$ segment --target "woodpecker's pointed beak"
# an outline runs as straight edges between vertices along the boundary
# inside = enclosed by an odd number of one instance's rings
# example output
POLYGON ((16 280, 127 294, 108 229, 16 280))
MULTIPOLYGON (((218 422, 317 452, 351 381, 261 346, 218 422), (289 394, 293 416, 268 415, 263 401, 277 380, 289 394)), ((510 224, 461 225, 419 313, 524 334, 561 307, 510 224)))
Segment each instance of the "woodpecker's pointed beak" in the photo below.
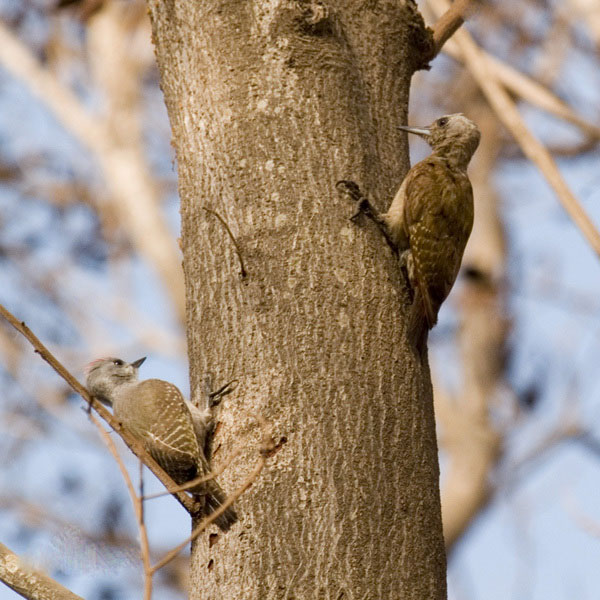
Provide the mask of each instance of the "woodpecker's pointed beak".
POLYGON ((418 135, 426 139, 432 134, 428 128, 418 127, 398 126, 398 129, 411 133, 418 135))
POLYGON ((143 357, 131 363, 131 366, 138 368, 143 364, 146 359, 146 357, 143 357))

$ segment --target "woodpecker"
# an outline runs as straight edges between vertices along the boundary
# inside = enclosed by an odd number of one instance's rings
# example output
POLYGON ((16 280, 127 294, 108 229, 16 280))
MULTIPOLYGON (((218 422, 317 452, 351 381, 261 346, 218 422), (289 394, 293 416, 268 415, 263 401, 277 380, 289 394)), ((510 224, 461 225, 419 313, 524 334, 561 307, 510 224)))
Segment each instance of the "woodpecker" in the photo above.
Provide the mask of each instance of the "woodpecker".
POLYGON ((413 291, 413 313, 410 328, 416 343, 436 324, 439 309, 451 290, 458 274, 464 250, 472 229, 474 213, 472 187, 466 172, 469 162, 479 143, 480 132, 477 126, 462 114, 451 114, 439 118, 427 127, 415 127, 399 126, 400 129, 423 137, 432 148, 432 153, 409 170, 386 213, 380 216, 352 181, 339 181, 337 187, 359 202, 359 212, 364 212, 375 221, 390 244, 399 253, 401 265, 413 291))
MULTIPOLYGON (((138 381, 138 371, 145 357, 129 363, 117 358, 108 357, 94 361, 88 366, 86 385, 91 395, 113 409, 113 414, 132 435, 138 439, 153 458, 172 478, 175 482, 181 485, 211 471, 204 452, 205 437, 212 426, 212 416, 209 409, 202 411, 185 400, 179 389, 169 382, 157 379, 138 381)), ((217 482, 212 479, 188 490, 193 494, 205 496, 206 513, 213 513, 225 500, 226 496, 217 482)), ((237 514, 230 506, 215 522, 222 530, 227 531, 237 519, 237 514)))

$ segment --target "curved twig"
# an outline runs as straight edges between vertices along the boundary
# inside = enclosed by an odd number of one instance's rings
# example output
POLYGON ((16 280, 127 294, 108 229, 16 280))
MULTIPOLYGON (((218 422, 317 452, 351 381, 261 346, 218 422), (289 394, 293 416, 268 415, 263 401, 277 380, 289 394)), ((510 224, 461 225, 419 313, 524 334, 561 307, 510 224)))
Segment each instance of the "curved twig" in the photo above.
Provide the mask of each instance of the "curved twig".
POLYGON ((217 218, 223 226, 228 234, 233 244, 240 263, 240 274, 241 278, 245 278, 247 275, 240 247, 236 239, 226 221, 222 218, 220 214, 213 210, 204 206, 202 207, 207 213, 211 214, 217 218))

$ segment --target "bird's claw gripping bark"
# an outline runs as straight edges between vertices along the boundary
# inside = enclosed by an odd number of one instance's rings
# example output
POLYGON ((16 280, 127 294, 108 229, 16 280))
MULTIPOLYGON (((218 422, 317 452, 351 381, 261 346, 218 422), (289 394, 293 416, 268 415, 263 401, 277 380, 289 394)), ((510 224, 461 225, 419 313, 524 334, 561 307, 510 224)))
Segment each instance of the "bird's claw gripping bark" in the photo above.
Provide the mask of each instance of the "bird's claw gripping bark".
POLYGON ((358 202, 358 208, 355 214, 353 214, 350 218, 351 221, 356 222, 361 215, 365 215, 373 220, 377 220, 374 215, 372 206, 366 198, 362 197, 358 202))
POLYGON ((336 189, 340 192, 349 196, 353 201, 358 202, 363 198, 362 192, 360 190, 359 186, 354 181, 348 180, 340 180, 336 182, 336 189))
POLYGON ((338 191, 348 196, 353 201, 357 203, 358 208, 357 212, 350 217, 351 221, 356 222, 360 215, 364 214, 375 220, 377 214, 367 198, 362 193, 359 186, 354 181, 348 180, 340 180, 335 184, 338 191))
POLYGON ((215 391, 208 392, 209 401, 210 409, 219 405, 224 396, 228 395, 236 389, 238 382, 237 378, 228 382, 215 391))
POLYGON ((378 212, 366 197, 362 193, 358 184, 350 180, 341 180, 336 183, 336 187, 338 191, 346 195, 358 205, 358 209, 356 213, 351 216, 350 220, 356 223, 359 217, 364 214, 375 223, 394 253, 398 255, 398 250, 397 246, 391 238, 388 230, 387 225, 378 212))

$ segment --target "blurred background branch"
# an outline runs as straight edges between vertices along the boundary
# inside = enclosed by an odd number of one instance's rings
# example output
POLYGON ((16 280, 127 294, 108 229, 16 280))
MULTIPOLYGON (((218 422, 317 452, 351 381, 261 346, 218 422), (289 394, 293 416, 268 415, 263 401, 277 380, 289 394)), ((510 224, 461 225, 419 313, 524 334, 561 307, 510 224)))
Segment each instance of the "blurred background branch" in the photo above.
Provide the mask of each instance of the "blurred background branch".
MULTIPOLYGON (((444 307, 430 343, 442 468, 442 503, 449 564, 450 598, 555 600, 594 597, 600 584, 598 535, 598 410, 597 368, 600 267, 598 262, 600 99, 600 6, 593 0, 477 0, 453 3, 424 0, 418 4, 443 51, 414 77, 409 123, 425 124, 442 114, 461 111, 478 123, 484 136, 469 173, 475 189, 476 223, 465 257, 461 279, 444 307), (551 184, 571 218, 557 204, 545 180, 551 184), (448 38, 465 13, 467 22, 448 38)), ((187 389, 183 278, 177 241, 179 216, 169 125, 155 68, 145 4, 137 0, 63 0, 58 7, 47 0, 0 3, 0 140, 0 301, 27 321, 76 375, 91 358, 118 353, 132 359, 149 354, 149 372, 187 389)), ((142 583, 136 551, 136 520, 118 470, 80 413, 80 404, 64 383, 56 380, 13 332, 0 326, 2 497, 0 501, 0 539, 61 583, 89 600, 114 600, 138 596, 142 583)), ((188 516, 167 497, 147 502, 145 520, 154 561, 189 534, 188 516)), ((185 596, 185 557, 155 574, 155 596, 169 600, 185 596)), ((429 151, 418 139, 413 146, 413 163, 429 151)), ((130 473, 137 472, 137 461, 122 453, 130 473)), ((148 495, 162 488, 153 478, 146 481, 148 495)), ((0 597, 14 598, 14 592, 1 588, 0 597)))

